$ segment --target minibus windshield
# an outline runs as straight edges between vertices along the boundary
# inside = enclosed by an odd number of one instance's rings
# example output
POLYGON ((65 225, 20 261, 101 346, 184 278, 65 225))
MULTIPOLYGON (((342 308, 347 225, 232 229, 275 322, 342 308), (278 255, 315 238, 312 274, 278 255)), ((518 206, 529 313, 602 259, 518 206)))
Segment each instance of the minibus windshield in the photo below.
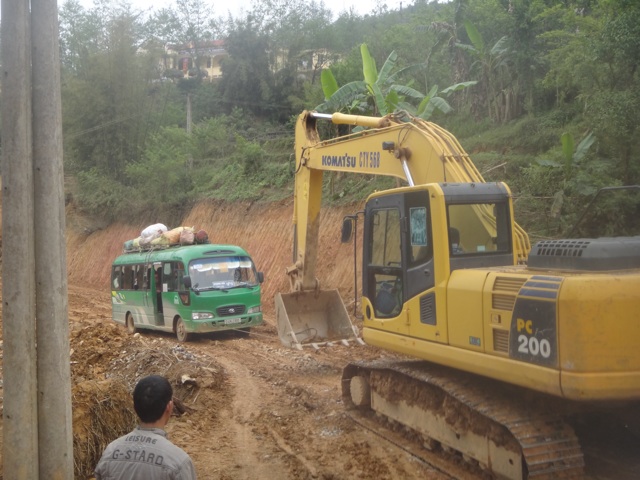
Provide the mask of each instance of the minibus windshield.
POLYGON ((234 288, 249 287, 257 286, 259 283, 257 279, 256 270, 253 263, 249 257, 237 256, 225 256, 227 257, 204 258, 191 261, 189 265, 189 274, 193 288, 198 291, 213 290, 226 290, 234 288))

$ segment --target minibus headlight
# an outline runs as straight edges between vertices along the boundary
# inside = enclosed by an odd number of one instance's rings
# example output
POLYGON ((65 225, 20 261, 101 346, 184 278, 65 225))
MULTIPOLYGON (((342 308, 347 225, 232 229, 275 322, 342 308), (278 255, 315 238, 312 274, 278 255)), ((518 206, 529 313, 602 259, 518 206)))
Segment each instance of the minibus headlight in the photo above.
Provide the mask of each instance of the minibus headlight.
POLYGON ((249 308, 247 313, 249 314, 253 314, 261 312, 261 306, 259 305, 257 306, 256 306, 249 308))
POLYGON ((210 319, 214 318, 214 314, 209 312, 193 312, 192 315, 192 320, 197 320, 210 319))

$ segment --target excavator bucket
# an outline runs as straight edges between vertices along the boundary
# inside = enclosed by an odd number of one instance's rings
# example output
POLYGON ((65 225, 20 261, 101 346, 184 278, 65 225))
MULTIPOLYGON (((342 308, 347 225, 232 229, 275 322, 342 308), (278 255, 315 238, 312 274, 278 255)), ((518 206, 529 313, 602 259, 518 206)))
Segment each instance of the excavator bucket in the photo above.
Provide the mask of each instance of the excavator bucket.
POLYGON ((358 330, 353 325, 341 298, 337 290, 302 291, 284 294, 276 293, 275 300, 278 334, 283 345, 293 348, 302 349, 305 344, 317 348, 322 345, 330 345, 334 342, 339 342, 348 345, 350 341, 362 342, 358 335, 358 330))

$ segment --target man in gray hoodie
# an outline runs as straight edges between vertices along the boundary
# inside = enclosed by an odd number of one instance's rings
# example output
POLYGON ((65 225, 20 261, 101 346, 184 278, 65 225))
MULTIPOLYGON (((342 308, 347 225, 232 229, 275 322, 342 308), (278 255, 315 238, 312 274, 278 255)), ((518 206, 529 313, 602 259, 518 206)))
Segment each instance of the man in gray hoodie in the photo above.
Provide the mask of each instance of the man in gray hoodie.
POLYGON ((173 390, 167 379, 156 374, 141 379, 134 388, 133 397, 134 408, 141 423, 133 431, 111 442, 105 450, 95 470, 96 480, 196 480, 196 474, 192 461, 186 452, 169 441, 164 428, 168 422, 173 410, 173 390))

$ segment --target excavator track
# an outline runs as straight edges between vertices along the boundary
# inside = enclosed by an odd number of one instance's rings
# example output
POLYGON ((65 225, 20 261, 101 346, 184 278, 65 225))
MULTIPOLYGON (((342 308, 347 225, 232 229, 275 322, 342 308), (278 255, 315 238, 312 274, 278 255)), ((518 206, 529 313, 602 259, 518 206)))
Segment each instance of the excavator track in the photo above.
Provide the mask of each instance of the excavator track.
POLYGON ((347 416, 356 424, 383 439, 392 445, 408 454, 431 470, 436 471, 439 479, 464 480, 487 480, 492 477, 485 475, 476 463, 469 464, 461 460, 457 452, 446 453, 438 449, 425 448, 422 437, 417 436, 415 432, 393 421, 389 421, 372 412, 365 412, 355 409, 348 412, 347 416))
POLYGON ((379 361, 375 362, 354 362, 344 368, 342 382, 342 392, 345 405, 373 411, 384 418, 402 425, 421 437, 430 448, 437 446, 458 452, 471 463, 477 463, 481 469, 497 478, 520 479, 566 479, 583 478, 585 465, 582 450, 572 427, 565 421, 566 415, 576 413, 582 407, 577 404, 423 361, 379 361))

